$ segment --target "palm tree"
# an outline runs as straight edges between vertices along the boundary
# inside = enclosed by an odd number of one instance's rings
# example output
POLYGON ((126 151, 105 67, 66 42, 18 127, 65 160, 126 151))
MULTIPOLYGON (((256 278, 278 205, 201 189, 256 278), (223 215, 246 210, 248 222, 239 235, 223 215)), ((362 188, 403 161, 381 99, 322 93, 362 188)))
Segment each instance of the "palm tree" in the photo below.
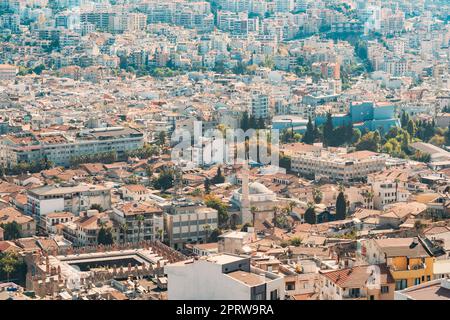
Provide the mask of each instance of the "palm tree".
POLYGON ((273 220, 274 222, 274 227, 276 222, 279 209, 277 206, 274 206, 273 209, 274 216, 273 220))
POLYGON ((140 237, 142 229, 143 221, 144 223, 145 218, 142 214, 138 214, 140 215, 137 215, 136 219, 138 223, 138 242, 140 241, 140 237))
POLYGON ((398 200, 399 202, 398 191, 398 185, 400 181, 397 177, 395 180, 396 187, 395 187, 396 189, 395 194, 396 198, 395 198, 397 203, 398 200))
POLYGON ((205 243, 207 243, 208 242, 209 232, 211 230, 211 226, 208 224, 203 226, 203 230, 205 231, 205 243))
POLYGON ((322 203, 321 202, 323 198, 323 194, 322 191, 318 188, 314 188, 313 193, 313 199, 316 204, 322 203))
POLYGON ((252 215, 252 224, 254 228, 255 226, 255 222, 256 218, 257 208, 254 206, 252 206, 250 210, 252 215))
POLYGON ((126 222, 122 224, 121 224, 120 228, 122 232, 123 236, 123 244, 124 244, 128 241, 126 241, 127 236, 128 226, 126 222))
POLYGON ((158 228, 157 227, 156 232, 158 235, 159 242, 160 240, 162 243, 163 239, 163 235, 164 231, 165 230, 158 228))
POLYGON ((364 198, 367 203, 368 210, 369 209, 371 209, 371 205, 370 205, 374 197, 374 192, 371 190, 368 190, 364 191, 362 195, 363 195, 364 198))
POLYGON ((288 205, 289 207, 289 213, 292 213, 293 209, 296 205, 297 204, 293 201, 290 201, 288 205))

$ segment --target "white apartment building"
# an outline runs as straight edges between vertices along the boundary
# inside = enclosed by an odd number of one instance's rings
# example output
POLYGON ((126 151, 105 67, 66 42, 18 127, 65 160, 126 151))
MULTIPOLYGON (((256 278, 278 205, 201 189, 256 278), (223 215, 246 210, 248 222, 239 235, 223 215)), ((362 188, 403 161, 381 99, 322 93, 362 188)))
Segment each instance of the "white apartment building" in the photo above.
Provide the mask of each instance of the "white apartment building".
POLYGON ((285 284, 282 276, 250 266, 250 258, 242 257, 236 255, 226 254, 220 254, 205 257, 201 257, 197 260, 184 261, 167 265, 163 268, 168 277, 168 300, 215 300, 284 300, 285 292, 285 284))
POLYGON ((231 231, 218 237, 218 252, 220 253, 241 254, 246 253, 247 249, 245 246, 256 240, 256 235, 253 231, 253 228, 248 227, 253 232, 247 232, 235 231, 231 231))
POLYGON ((252 91, 251 102, 251 115, 255 116, 256 119, 262 118, 265 119, 269 116, 269 96, 259 91, 254 91, 253 93, 252 91))
POLYGON ((112 220, 116 221, 118 226, 119 241, 120 243, 127 242, 138 242, 144 240, 156 240, 162 238, 164 231, 164 224, 163 211, 160 209, 147 202, 124 202, 114 205, 113 209, 112 220), (126 228, 122 227, 126 224, 126 228))
POLYGON ((57 225, 73 221, 75 217, 72 213, 68 212, 53 212, 45 215, 44 220, 44 224, 43 226, 45 230, 49 233, 53 233, 54 234, 58 233, 58 231, 56 227, 57 225))
POLYGON ((393 181, 376 181, 372 183, 373 197, 373 203, 374 209, 380 210, 384 210, 387 205, 398 202, 406 202, 410 196, 410 192, 406 188, 404 183, 393 181))
POLYGON ((144 143, 143 133, 133 128, 117 127, 110 127, 106 128, 91 129, 80 131, 76 137, 72 137, 66 136, 60 132, 38 133, 40 134, 29 133, 11 134, 0 139, 0 164, 10 168, 21 162, 26 162, 39 161, 45 158, 56 165, 63 166, 69 166, 73 158, 85 155, 93 155, 115 151, 119 156, 128 151, 139 149, 144 143))
POLYGON ((27 199, 26 214, 38 217, 43 217, 49 213, 56 212, 70 212, 77 215, 82 211, 90 209, 92 205, 99 205, 106 210, 111 208, 111 197, 110 188, 101 185, 83 184, 57 184, 44 186, 28 190, 27 199))
POLYGON ((383 170, 385 167, 385 158, 377 153, 366 151, 359 151, 352 153, 347 153, 343 154, 331 152, 327 150, 322 150, 318 152, 311 152, 292 155, 291 164, 292 171, 306 175, 313 176, 317 179, 323 177, 335 181, 353 182, 366 178, 368 174, 383 170))
POLYGON ((399 76, 403 76, 408 70, 408 63, 406 59, 402 58, 390 58, 392 59, 387 59, 385 62, 385 71, 391 75, 395 77, 399 76))
POLYGON ((5 64, 0 64, 0 80, 14 80, 16 77, 18 70, 17 66, 5 64))
POLYGON ((295 1, 293 0, 276 0, 275 3, 275 11, 280 13, 293 11, 295 7, 295 1))
POLYGON ((218 211, 200 204, 193 203, 191 202, 181 201, 179 202, 174 202, 170 205, 164 208, 164 217, 166 236, 170 246, 176 249, 182 248, 184 244, 197 242, 204 243, 206 239, 212 231, 218 227, 218 211))

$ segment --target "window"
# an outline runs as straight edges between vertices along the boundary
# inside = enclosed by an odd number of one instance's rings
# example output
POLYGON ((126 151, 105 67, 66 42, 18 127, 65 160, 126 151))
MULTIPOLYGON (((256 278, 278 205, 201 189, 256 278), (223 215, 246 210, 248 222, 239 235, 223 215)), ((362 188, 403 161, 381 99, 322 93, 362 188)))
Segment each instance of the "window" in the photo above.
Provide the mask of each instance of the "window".
POLYGON ((389 286, 381 286, 381 292, 382 294, 386 294, 389 293, 389 286))
POLYGON ((349 291, 350 298, 351 297, 360 297, 360 289, 358 288, 351 288, 349 291))
MULTIPOLYGON (((255 295, 255 300, 265 300, 264 297, 264 293, 260 293, 255 295)), ((271 294, 272 296, 272 293, 271 294)))
POLYGON ((407 280, 405 279, 399 279, 401 280, 396 280, 396 286, 395 290, 402 290, 406 288, 407 286, 407 280))
POLYGON ((278 290, 273 290, 272 292, 271 290, 270 296, 270 300, 278 300, 278 290))
POLYGON ((420 278, 415 278, 414 281, 414 285, 419 285, 421 283, 420 278))
POLYGON ((429 274, 427 277, 427 281, 431 281, 431 276, 429 274))
POLYGON ((289 282, 291 283, 286 283, 286 288, 284 289, 288 291, 291 290, 295 290, 295 282, 289 282))

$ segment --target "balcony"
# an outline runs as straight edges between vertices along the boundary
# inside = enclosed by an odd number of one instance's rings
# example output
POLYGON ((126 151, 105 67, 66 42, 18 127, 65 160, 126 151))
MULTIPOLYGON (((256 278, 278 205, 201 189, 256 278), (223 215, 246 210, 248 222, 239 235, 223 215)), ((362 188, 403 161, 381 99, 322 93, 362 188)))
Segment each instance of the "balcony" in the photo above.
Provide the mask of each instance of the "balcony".
POLYGON ((393 265, 390 267, 392 271, 406 271, 417 270, 421 270, 426 269, 426 264, 424 263, 417 263, 419 264, 409 265, 408 265, 406 269, 404 268, 400 268, 394 265, 393 265))

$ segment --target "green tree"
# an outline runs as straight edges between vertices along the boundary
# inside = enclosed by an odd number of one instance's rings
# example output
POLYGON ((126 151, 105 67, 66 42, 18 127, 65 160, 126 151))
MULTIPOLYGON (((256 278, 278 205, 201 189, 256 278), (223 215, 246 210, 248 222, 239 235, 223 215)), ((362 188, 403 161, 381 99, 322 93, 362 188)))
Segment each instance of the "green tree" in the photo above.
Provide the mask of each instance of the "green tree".
POLYGON ((143 222, 144 224, 145 219, 144 215, 140 214, 136 216, 136 219, 138 223, 138 242, 141 241, 141 237, 143 222))
POLYGON ((153 179, 153 184, 154 188, 164 191, 173 187, 174 183, 174 171, 171 169, 166 169, 161 172, 157 178, 153 179))
POLYGON ((309 204, 307 210, 305 211, 304 218, 305 222, 309 224, 316 224, 316 215, 315 211, 314 206, 313 204, 309 204))
POLYGON ((225 182, 225 178, 222 173, 220 165, 217 170, 216 175, 212 178, 212 182, 213 184, 217 184, 224 183, 225 182))
POLYGON ((294 237, 290 240, 290 244, 297 247, 301 245, 302 241, 302 239, 298 237, 294 237))
POLYGON ((346 218, 347 208, 345 197, 343 191, 340 191, 336 200, 336 220, 343 220, 346 218))
POLYGON ((447 128, 447 130, 445 136, 446 145, 450 145, 450 123, 447 128))
POLYGON ((1 224, 1 225, 4 230, 4 239, 7 240, 13 240, 17 239, 21 237, 21 230, 20 225, 15 221, 13 221, 5 224, 1 224))
POLYGON ((91 210, 98 210, 98 212, 103 212, 104 210, 100 204, 92 204, 90 207, 91 210))
POLYGON ((99 231, 97 238, 97 242, 98 244, 107 245, 112 245, 114 241, 113 242, 113 237, 110 229, 106 229, 106 228, 102 226, 99 231))
POLYGON ((282 153, 281 152, 279 162, 279 166, 286 169, 288 171, 292 170, 291 169, 291 157, 282 153))
POLYGON ((205 178, 204 183, 204 185, 205 193, 208 194, 211 192, 211 183, 209 179, 207 178, 205 178))
POLYGON ((323 199, 323 195, 322 191, 318 188, 314 188, 313 191, 313 198, 315 203, 317 204, 321 203, 322 199, 323 199))
POLYGON ((166 143, 166 132, 164 131, 160 131, 157 137, 157 139, 156 144, 160 146, 164 146, 166 143))
POLYGON ((0 253, 0 268, 2 272, 6 274, 6 281, 9 282, 11 274, 12 274, 17 271, 20 264, 19 257, 16 253, 12 252, 8 252, 4 253, 0 253))
POLYGON ((332 120, 332 116, 330 112, 327 113, 327 118, 323 128, 323 141, 325 146, 329 146, 333 145, 333 141, 335 140, 334 130, 332 120))
POLYGON ((209 241, 212 242, 216 242, 220 239, 217 238, 222 234, 222 232, 219 228, 215 228, 210 234, 209 237, 209 241))
POLYGON ((367 150, 375 152, 379 152, 381 139, 379 134, 378 131, 374 131, 376 132, 369 132, 362 136, 360 140, 356 145, 356 149, 359 150, 367 150))
POLYGON ((416 127, 414 121, 411 119, 410 119, 407 124, 407 131, 412 139, 412 137, 415 137, 416 133, 416 127))
POLYGON ((225 204, 217 197, 212 195, 209 195, 205 196, 204 201, 206 206, 217 210, 218 212, 218 221, 219 226, 224 226, 227 224, 228 220, 228 212, 226 204, 225 204))
POLYGON ((353 144, 357 144, 359 141, 361 137, 361 131, 359 129, 355 128, 356 129, 352 129, 352 136, 351 141, 353 144))
POLYGON ((303 142, 307 144, 313 144, 315 140, 315 132, 311 117, 309 117, 308 120, 306 131, 302 139, 303 142))

